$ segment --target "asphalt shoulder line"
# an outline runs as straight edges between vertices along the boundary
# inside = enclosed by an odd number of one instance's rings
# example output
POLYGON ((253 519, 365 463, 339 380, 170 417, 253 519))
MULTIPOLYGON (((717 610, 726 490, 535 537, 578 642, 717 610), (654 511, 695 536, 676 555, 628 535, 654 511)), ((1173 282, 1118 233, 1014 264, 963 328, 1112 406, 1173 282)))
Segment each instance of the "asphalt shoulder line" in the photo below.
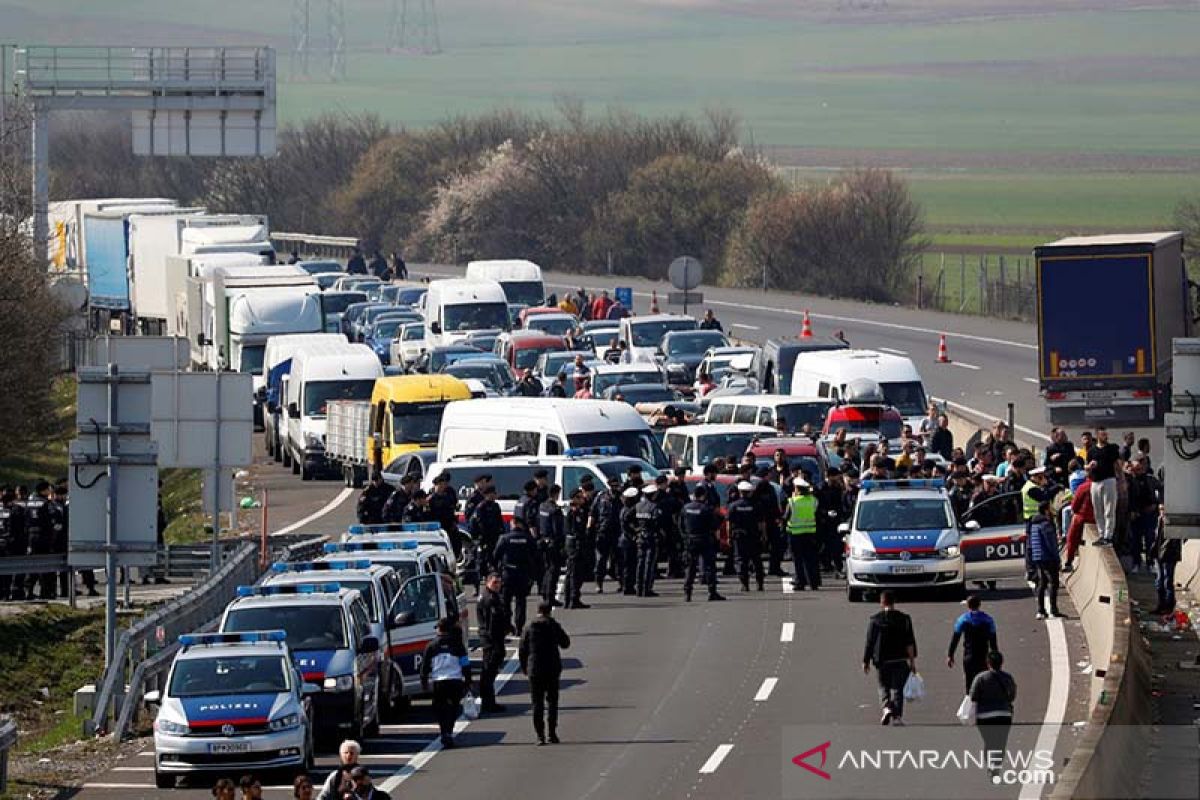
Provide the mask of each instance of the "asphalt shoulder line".
POLYGON ((734 745, 729 743, 725 743, 717 746, 715 750, 705 763, 699 769, 699 774, 710 774, 715 773, 725 759, 733 749, 734 745))

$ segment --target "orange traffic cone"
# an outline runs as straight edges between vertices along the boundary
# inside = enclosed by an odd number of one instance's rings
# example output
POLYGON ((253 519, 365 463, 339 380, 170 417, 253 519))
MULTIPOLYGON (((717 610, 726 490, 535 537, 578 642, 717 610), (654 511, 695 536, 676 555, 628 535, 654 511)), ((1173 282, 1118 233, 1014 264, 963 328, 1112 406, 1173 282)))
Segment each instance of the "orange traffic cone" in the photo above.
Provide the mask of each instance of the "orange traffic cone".
POLYGON ((943 332, 940 336, 937 357, 937 363, 950 363, 951 361, 948 355, 946 336, 943 332))
POLYGON ((810 318, 809 311, 806 309, 803 316, 802 325, 800 336, 801 339, 810 339, 814 337, 813 331, 810 318))
POLYGON ((650 307, 650 314, 656 314, 660 313, 660 311, 658 303, 656 290, 652 290, 652 297, 650 307))

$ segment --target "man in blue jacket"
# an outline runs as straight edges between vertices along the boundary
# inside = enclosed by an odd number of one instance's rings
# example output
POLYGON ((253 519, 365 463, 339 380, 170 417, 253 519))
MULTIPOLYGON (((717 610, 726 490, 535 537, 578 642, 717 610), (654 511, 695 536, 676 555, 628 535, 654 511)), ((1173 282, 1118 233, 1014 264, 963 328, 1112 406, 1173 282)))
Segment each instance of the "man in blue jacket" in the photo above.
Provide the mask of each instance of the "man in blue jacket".
POLYGON ((1038 606, 1037 619, 1043 620, 1049 617, 1060 618, 1064 616, 1058 611, 1057 598, 1059 586, 1060 558, 1056 528, 1053 517, 1051 502, 1043 500, 1038 506, 1038 513, 1027 521, 1027 550, 1030 563, 1037 574, 1037 594, 1038 606), (1050 611, 1047 615, 1045 603, 1047 588, 1050 595, 1050 611))
POLYGON ((953 632, 948 651, 947 666, 953 669, 956 652, 960 638, 963 642, 963 659, 962 664, 965 681, 965 690, 969 692, 975 676, 987 669, 987 653, 998 650, 996 627, 994 619, 989 615, 981 610, 981 599, 976 595, 971 595, 966 601, 968 610, 957 618, 954 624, 953 632))

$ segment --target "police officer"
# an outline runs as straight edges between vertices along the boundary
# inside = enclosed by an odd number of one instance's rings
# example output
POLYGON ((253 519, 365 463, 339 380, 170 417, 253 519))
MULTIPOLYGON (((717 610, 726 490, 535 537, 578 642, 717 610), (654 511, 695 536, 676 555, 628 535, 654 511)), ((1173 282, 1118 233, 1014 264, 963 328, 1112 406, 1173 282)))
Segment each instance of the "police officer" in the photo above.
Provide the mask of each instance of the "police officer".
POLYGON ((364 488, 358 499, 356 513, 359 524, 370 525, 383 523, 383 509, 393 490, 384 480, 381 472, 375 470, 371 476, 369 484, 364 488))
POLYGON ((664 473, 655 477, 655 484, 658 489, 654 496, 661 512, 660 546, 664 554, 667 566, 667 576, 674 578, 681 578, 683 573, 682 558, 682 545, 679 527, 679 520, 683 505, 677 498, 675 493, 671 491, 668 477, 664 473))
POLYGON ((622 594, 629 595, 636 595, 637 553, 637 544, 639 533, 637 509, 641 495, 641 490, 634 486, 629 486, 622 491, 623 504, 620 514, 620 533, 617 543, 618 571, 622 594))
MULTIPOLYGON (((11 557, 27 555, 28 541, 25 523, 24 506, 16 503, 16 495, 12 487, 7 485, 0 488, 0 555, 11 557)), ((15 581, 12 575, 0 575, 0 601, 24 600, 24 577, 19 575, 15 581)))
POLYGON ((413 474, 406 474, 400 478, 400 487, 393 491, 384 504, 381 514, 383 523, 396 524, 403 522, 403 513, 412 499, 412 492, 419 479, 413 474))
POLYGON ((494 484, 488 484, 482 489, 483 500, 475 506, 469 522, 471 531, 476 540, 477 568, 481 575, 485 575, 493 569, 492 555, 500 538, 505 532, 502 511, 496 499, 497 490, 494 484))
POLYGON ((841 471, 836 467, 831 467, 827 470, 825 483, 814 492, 816 503, 816 529, 820 554, 821 567, 841 576, 844 564, 844 549, 838 527, 844 518, 845 504, 845 494, 841 471))
POLYGON ((537 487, 536 481, 530 480, 525 483, 523 489, 523 495, 518 498, 514 504, 513 515, 514 521, 520 518, 526 530, 535 536, 537 532, 538 505, 535 498, 537 487))
MULTIPOLYGON (((505 710, 504 706, 497 704, 494 685, 496 677, 505 660, 505 637, 513 630, 510 610, 501 592, 502 580, 499 572, 490 572, 487 576, 477 606, 478 633, 481 647, 481 669, 479 686, 482 713, 499 713, 505 710)), ((495 487, 490 487, 494 498, 495 487)))
POLYGON ((748 481, 742 481, 730 490, 730 500, 727 510, 730 535, 734 544, 738 569, 738 575, 743 591, 749 591, 749 578, 752 567, 758 590, 764 591, 765 575, 762 558, 762 521, 758 510, 751 499, 754 491, 754 485, 748 481))
POLYGON ((405 508, 401 518, 403 523, 417 523, 434 521, 430 508, 429 495, 422 489, 418 488, 413 492, 411 501, 405 508))
POLYGON ((811 485, 798 476, 793 482, 793 495, 788 501, 788 505, 785 511, 785 524, 791 542, 795 572, 793 587, 801 591, 810 586, 814 591, 820 588, 816 515, 817 503, 811 492, 811 485))
POLYGON ((621 533, 621 479, 616 476, 610 476, 607 482, 607 488, 597 494, 591 505, 589 527, 591 535, 595 542, 595 580, 598 594, 603 594, 605 577, 613 573, 619 574, 619 562, 615 557, 615 549, 621 533))
POLYGON ((543 571, 540 588, 542 601, 558 606, 562 605, 555 597, 562 566, 563 552, 565 545, 565 519, 559 504, 562 488, 556 484, 548 487, 547 498, 538 508, 538 548, 541 555, 543 571))
POLYGON ((642 488, 643 498, 635 505, 635 513, 637 529, 637 540, 636 592, 639 597, 658 597, 657 593, 653 591, 653 585, 657 570, 657 552, 663 529, 663 513, 657 502, 658 485, 650 482, 642 488))
POLYGON ((763 528, 764 542, 767 548, 768 562, 768 574, 777 577, 787 577, 788 573, 782 567, 783 554, 786 550, 786 541, 783 536, 781 524, 782 514, 779 497, 776 491, 776 484, 766 479, 760 479, 755 485, 750 499, 759 513, 763 528))
POLYGON ((535 543, 523 518, 514 516, 512 528, 500 537, 493 555, 493 561, 502 574, 502 597, 505 607, 510 611, 515 633, 519 636, 524 628, 526 617, 526 604, 536 563, 535 543))
POLYGON ((475 477, 473 481, 473 490, 465 502, 463 509, 463 518, 472 534, 474 535, 474 530, 470 526, 470 522, 474 514, 475 509, 484 500, 484 489, 492 480, 492 475, 484 473, 475 477))
POLYGON ((628 468, 625 481, 622 489, 631 487, 636 488, 640 491, 645 485, 641 467, 637 463, 628 468))
MULTIPOLYGON (((54 554, 67 555, 69 548, 69 505, 66 479, 62 479, 54 487, 52 498, 53 502, 57 509, 58 521, 56 526, 54 544, 54 554)), ((59 594, 64 597, 69 597, 73 590, 74 572, 68 569, 58 573, 59 594)), ((94 574, 89 570, 83 572, 84 583, 89 586, 91 595, 96 595, 94 587, 95 583, 94 574)))
POLYGON ((566 563, 565 576, 566 608, 571 609, 585 609, 591 607, 581 601, 581 588, 584 580, 587 556, 593 550, 588 531, 588 507, 586 493, 580 488, 576 488, 570 495, 570 506, 566 516, 565 541, 566 563))
POLYGON ((456 559, 461 558, 462 546, 462 539, 458 527, 458 499, 456 490, 451 481, 449 473, 443 472, 434 477, 433 483, 434 491, 430 494, 429 503, 430 513, 433 518, 449 536, 452 548, 456 559))
MULTIPOLYGON (((26 526, 29 533, 29 546, 31 555, 49 555, 53 553, 57 527, 61 526, 61 514, 51 495, 51 487, 47 481, 41 480, 36 484, 34 495, 25 502, 26 526)), ((39 598, 43 600, 52 600, 56 598, 55 573, 50 572, 26 576, 26 595, 32 599, 35 585, 40 585, 39 598)))
POLYGON ((550 491, 549 472, 545 469, 540 469, 534 472, 534 480, 536 485, 536 489, 534 495, 534 500, 539 508, 549 497, 550 491))
POLYGON ((717 548, 717 533, 720 523, 718 515, 705 501, 707 492, 704 487, 697 487, 694 492, 694 499, 683 507, 681 521, 686 553, 686 563, 683 587, 686 601, 691 601, 694 582, 698 568, 703 568, 702 579, 709 589, 709 601, 718 601, 726 599, 717 592, 715 559, 717 548))
POLYGON ((705 490, 705 498, 704 502, 708 505, 715 511, 720 509, 721 505, 720 494, 716 482, 716 477, 718 473, 716 466, 712 464, 704 465, 703 472, 703 479, 699 486, 705 490))

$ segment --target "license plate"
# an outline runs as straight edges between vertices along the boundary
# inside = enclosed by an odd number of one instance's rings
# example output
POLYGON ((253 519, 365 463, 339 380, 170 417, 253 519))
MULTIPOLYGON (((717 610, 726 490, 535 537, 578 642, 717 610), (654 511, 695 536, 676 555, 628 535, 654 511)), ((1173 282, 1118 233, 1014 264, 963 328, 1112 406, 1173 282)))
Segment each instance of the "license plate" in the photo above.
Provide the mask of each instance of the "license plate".
POLYGON ((211 743, 209 746, 210 753, 218 754, 239 753, 249 752, 250 748, 250 743, 244 742, 242 743, 211 743))
POLYGON ((1112 391, 1089 391, 1083 391, 1084 398, 1090 400, 1110 400, 1115 399, 1116 393, 1112 391))
POLYGON ((916 565, 893 565, 891 570, 892 574, 912 574, 924 572, 924 566, 918 564, 916 565))

